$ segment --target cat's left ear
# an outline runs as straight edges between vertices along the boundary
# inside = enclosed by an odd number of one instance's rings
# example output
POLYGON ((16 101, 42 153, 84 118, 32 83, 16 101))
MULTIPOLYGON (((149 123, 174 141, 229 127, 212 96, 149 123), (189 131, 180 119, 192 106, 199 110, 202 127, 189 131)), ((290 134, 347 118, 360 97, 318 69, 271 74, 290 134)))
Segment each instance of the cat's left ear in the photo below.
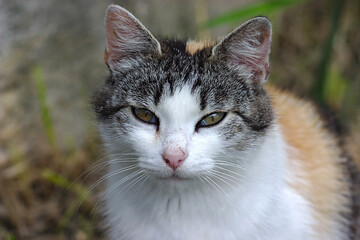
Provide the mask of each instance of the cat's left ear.
POLYGON ((260 83, 261 84, 267 80, 270 72, 269 65, 269 58, 271 41, 272 29, 271 23, 269 21, 266 17, 257 17, 247 21, 228 35, 213 48, 212 57, 218 60, 223 61, 231 68, 237 69, 241 75, 243 75, 248 78, 252 82, 256 84, 260 83))
POLYGON ((128 11, 120 6, 114 5, 110 5, 106 12, 105 21, 107 46, 105 51, 104 58, 105 63, 112 69, 123 66, 125 64, 116 64, 125 59, 128 60, 139 56, 156 55, 161 55, 161 50, 160 43, 155 38, 141 23, 141 22, 128 11))

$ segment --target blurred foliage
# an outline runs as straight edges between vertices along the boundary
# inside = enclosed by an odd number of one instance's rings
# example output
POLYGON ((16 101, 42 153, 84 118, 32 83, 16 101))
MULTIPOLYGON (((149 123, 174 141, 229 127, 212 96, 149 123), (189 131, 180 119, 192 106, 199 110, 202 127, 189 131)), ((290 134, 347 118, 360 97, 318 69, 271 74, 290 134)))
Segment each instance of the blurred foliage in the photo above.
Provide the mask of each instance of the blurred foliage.
POLYGON ((251 18, 252 17, 262 15, 260 16, 264 16, 272 13, 278 11, 282 10, 287 7, 292 6, 296 4, 301 3, 308 1, 309 0, 265 0, 256 2, 231 11, 216 17, 202 24, 200 28, 214 27, 219 25, 232 23, 251 18))
MULTIPOLYGON (((43 128, 46 134, 44 140, 48 145, 41 144, 37 150, 36 155, 25 155, 14 145, 10 146, 9 161, 0 166, 0 186, 2 190, 0 194, 0 208, 2 203, 10 213, 4 220, 0 210, 0 239, 39 239, 35 236, 41 236, 45 239, 99 239, 103 237, 101 231, 95 226, 99 218, 94 209, 97 201, 94 196, 95 188, 88 189, 87 185, 92 182, 91 177, 86 178, 82 176, 86 172, 91 159, 98 159, 97 140, 95 136, 86 140, 87 142, 81 147, 76 146, 73 138, 69 137, 65 149, 60 150, 56 141, 55 127, 51 117, 51 110, 48 104, 47 91, 41 66, 35 65, 32 72, 35 85, 43 128), (27 226, 33 226, 28 230, 27 226), (76 237, 66 237, 71 235, 76 237)), ((100 171, 95 174, 100 174, 100 171)))
MULTIPOLYGON (((333 0, 332 12, 330 30, 326 39, 317 71, 317 74, 315 75, 314 84, 312 91, 313 97, 321 104, 326 104, 326 98, 325 100, 326 92, 326 86, 329 79, 329 74, 328 74, 331 61, 332 51, 333 45, 333 41, 339 26, 340 16, 342 12, 345 2, 342 0, 333 0)), ((344 87, 342 88, 337 88, 337 92, 334 87, 331 93, 335 95, 332 96, 334 98, 344 93, 338 91, 344 91, 344 87)), ((333 81, 333 85, 341 81, 333 81)))
MULTIPOLYGON (((322 97, 324 102, 339 109, 341 106, 346 91, 349 86, 347 84, 349 81, 344 77, 336 66, 332 66, 334 67, 330 67, 330 71, 328 75, 327 80, 323 82, 324 86, 321 89, 321 93, 319 93, 319 95, 323 95, 322 97)), ((315 93, 316 95, 316 90, 315 93)))

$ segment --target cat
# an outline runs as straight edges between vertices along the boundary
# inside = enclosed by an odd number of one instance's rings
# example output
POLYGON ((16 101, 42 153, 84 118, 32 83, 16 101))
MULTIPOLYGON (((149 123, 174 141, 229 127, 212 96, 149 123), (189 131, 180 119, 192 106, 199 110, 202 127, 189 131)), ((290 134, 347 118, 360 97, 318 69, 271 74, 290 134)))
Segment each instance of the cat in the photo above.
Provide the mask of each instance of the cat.
POLYGON ((108 162, 107 187, 104 192, 104 211, 110 239, 131 240, 290 240, 329 240, 350 239, 350 230, 353 201, 351 182, 346 167, 346 161, 336 139, 323 127, 323 123, 311 104, 265 83, 269 77, 270 71, 269 59, 272 31, 272 25, 266 17, 255 17, 244 23, 218 42, 205 42, 168 40, 157 40, 128 10, 116 5, 109 5, 105 19, 107 45, 103 59, 111 72, 105 83, 95 94, 93 104, 98 119, 100 132, 108 152, 112 160, 108 162))

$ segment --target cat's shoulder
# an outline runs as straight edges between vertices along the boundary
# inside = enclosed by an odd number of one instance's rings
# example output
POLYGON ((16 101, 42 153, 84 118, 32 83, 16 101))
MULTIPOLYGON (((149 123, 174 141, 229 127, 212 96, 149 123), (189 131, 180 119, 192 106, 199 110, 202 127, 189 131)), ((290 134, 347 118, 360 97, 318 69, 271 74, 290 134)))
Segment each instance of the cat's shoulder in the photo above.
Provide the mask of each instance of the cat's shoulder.
POLYGON ((312 206, 316 214, 319 232, 324 234, 331 231, 332 225, 340 222, 347 221, 352 222, 350 213, 354 204, 349 196, 353 196, 352 187, 352 179, 349 178, 349 170, 348 165, 351 160, 346 158, 344 154, 344 150, 339 144, 339 140, 336 134, 325 127, 325 121, 319 114, 315 105, 311 102, 301 98, 290 92, 282 90, 267 84, 266 89, 271 98, 273 107, 281 133, 288 146, 287 151, 289 166, 292 176, 297 176, 297 180, 292 183, 292 187, 304 197, 312 206), (340 210, 338 206, 347 206, 340 210))

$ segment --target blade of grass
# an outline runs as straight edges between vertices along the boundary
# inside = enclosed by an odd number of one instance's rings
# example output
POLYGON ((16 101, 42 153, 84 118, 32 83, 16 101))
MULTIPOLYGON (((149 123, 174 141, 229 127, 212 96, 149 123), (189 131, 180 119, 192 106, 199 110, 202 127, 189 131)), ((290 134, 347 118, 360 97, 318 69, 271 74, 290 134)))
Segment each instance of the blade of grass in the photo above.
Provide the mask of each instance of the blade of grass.
POLYGON ((54 184, 72 192, 78 195, 78 196, 82 196, 87 192, 87 188, 82 185, 78 183, 75 183, 56 173, 48 169, 45 169, 42 173, 42 175, 45 179, 54 184))
POLYGON ((214 18, 200 25, 200 29, 214 27, 222 24, 226 24, 259 15, 263 15, 278 11, 284 8, 298 3, 303 3, 309 0, 267 0, 254 3, 229 12, 214 18))
POLYGON ((42 172, 42 175, 45 179, 54 184, 61 187, 74 193, 77 195, 76 200, 70 204, 67 208, 64 214, 60 220, 59 221, 57 228, 58 232, 62 232, 77 213, 79 207, 79 203, 85 201, 89 196, 87 188, 81 184, 75 183, 58 174, 54 172, 49 169, 47 169, 42 172))
POLYGON ((321 58, 318 66, 318 70, 315 76, 315 83, 312 90, 312 94, 315 99, 322 105, 324 105, 326 100, 325 88, 328 76, 329 66, 330 66, 333 40, 338 28, 340 20, 340 16, 345 3, 345 1, 341 0, 333 0, 332 14, 331 23, 331 27, 330 31, 323 48, 321 58))
POLYGON ((15 240, 15 236, 14 236, 10 233, 7 232, 0 223, 0 239, 9 240, 15 240))
POLYGON ((35 66, 33 69, 33 78, 35 82, 37 90, 37 96, 39 101, 41 114, 42 122, 45 129, 48 142, 55 148, 56 142, 54 127, 53 122, 51 116, 50 110, 47 101, 47 95, 46 88, 44 80, 42 68, 39 66, 35 66))
POLYGON ((347 83, 350 81, 344 77, 341 72, 336 66, 332 64, 330 67, 329 72, 330 73, 324 86, 324 98, 327 104, 336 109, 339 109, 344 99, 343 100, 347 87, 347 83))

